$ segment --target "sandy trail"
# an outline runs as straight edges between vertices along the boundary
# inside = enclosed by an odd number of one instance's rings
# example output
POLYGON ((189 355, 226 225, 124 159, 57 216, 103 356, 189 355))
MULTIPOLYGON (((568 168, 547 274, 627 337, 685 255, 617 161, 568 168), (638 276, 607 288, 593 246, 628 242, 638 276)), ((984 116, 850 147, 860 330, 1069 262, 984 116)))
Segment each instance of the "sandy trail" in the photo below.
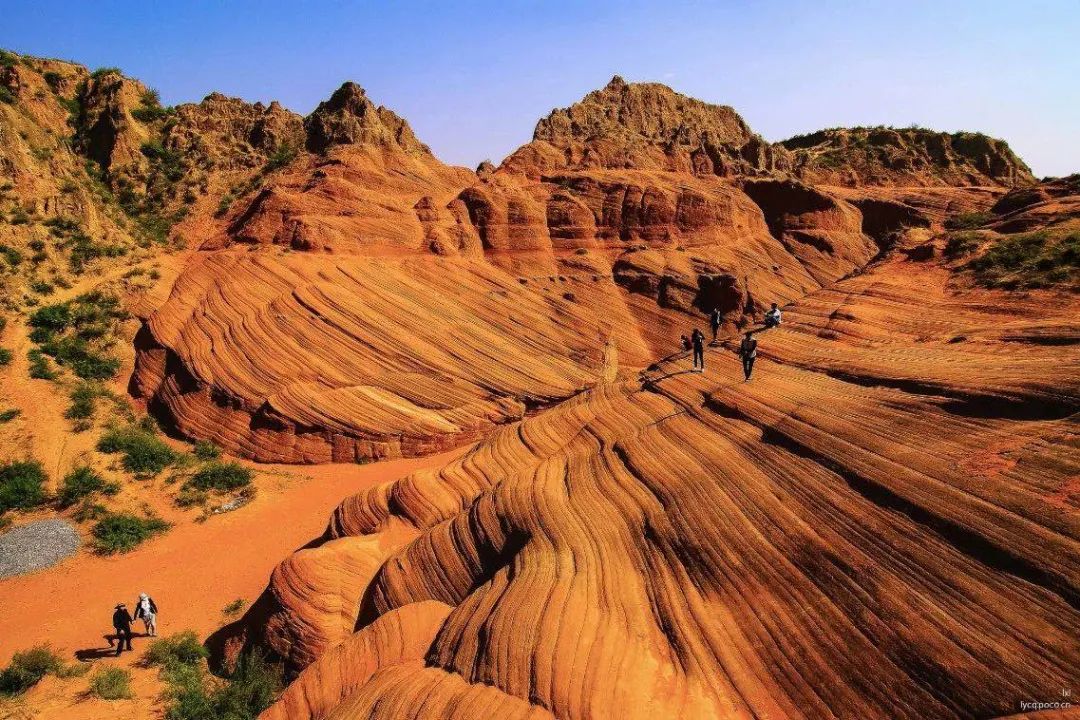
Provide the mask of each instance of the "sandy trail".
MULTIPOLYGON (((160 607, 158 630, 162 636, 191 628, 204 637, 227 621, 221 609, 239 597, 251 604, 264 588, 275 565, 322 532, 334 507, 345 497, 377 483, 392 480, 419 468, 444 464, 462 450, 423 458, 394 460, 361 466, 345 464, 306 467, 254 465, 261 473, 287 473, 310 477, 309 481, 273 477, 261 483, 257 499, 240 510, 211 518, 204 523, 185 522, 127 554, 101 557, 83 550, 55 566, 33 574, 0 580, 0 664, 6 664, 14 652, 46 641, 72 661, 75 651, 102 648, 114 605, 124 600, 131 608, 140 591, 149 591, 160 607)), ((74 717, 75 703, 89 713, 99 700, 77 700, 73 692, 57 693, 54 680, 24 697, 22 707, 33 708, 35 717, 74 717)), ((126 706, 125 714, 132 717, 152 715, 156 672, 135 669, 136 701, 126 706)), ((147 640, 135 637, 135 652, 105 662, 133 666, 147 645, 147 640)), ((64 685, 85 689, 86 680, 64 681, 64 685)))

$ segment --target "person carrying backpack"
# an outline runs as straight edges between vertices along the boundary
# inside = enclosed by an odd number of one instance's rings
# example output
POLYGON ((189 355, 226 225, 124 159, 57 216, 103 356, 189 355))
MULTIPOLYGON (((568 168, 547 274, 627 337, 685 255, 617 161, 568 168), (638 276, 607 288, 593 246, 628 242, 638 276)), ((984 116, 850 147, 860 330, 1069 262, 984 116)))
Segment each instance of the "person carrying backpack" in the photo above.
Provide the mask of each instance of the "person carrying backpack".
POLYGON ((135 619, 142 619, 147 634, 152 637, 156 637, 156 616, 158 609, 153 599, 144 592, 140 594, 139 599, 136 604, 135 619))
POLYGON ((116 607, 112 618, 113 626, 116 631, 117 645, 116 656, 119 656, 125 649, 129 651, 133 650, 131 642, 132 636, 131 624, 133 620, 124 603, 119 603, 116 607))
POLYGON ((754 362, 757 356, 757 341, 751 332, 747 332, 739 347, 738 353, 742 360, 745 377, 745 381, 749 381, 752 373, 754 362))
POLYGON ((693 364, 695 372, 704 372, 704 342, 705 336, 699 329, 695 328, 692 334, 691 338, 693 350, 693 364))

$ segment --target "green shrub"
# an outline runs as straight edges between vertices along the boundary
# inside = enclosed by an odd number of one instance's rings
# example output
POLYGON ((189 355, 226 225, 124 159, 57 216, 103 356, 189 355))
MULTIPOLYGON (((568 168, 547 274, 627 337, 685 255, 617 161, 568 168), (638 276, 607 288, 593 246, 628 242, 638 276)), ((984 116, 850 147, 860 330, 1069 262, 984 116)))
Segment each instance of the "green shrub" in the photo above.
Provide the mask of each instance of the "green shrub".
POLYGON ((36 310, 29 318, 29 323, 32 327, 39 328, 44 328, 56 331, 63 330, 71 323, 71 306, 67 303, 56 304, 43 306, 36 310))
POLYGON ((109 429, 100 439, 97 445, 99 451, 107 453, 123 453, 122 464, 127 471, 139 474, 156 474, 175 462, 179 455, 151 431, 136 425, 130 425, 125 427, 109 429))
POLYGON ((994 214, 987 212, 967 212, 952 217, 945 221, 945 228, 959 230, 974 229, 982 226, 990 222, 994 219, 994 214))
POLYGON ((249 485, 252 481, 254 474, 251 469, 234 462, 223 463, 215 461, 209 463, 197 472, 185 483, 185 487, 189 487, 201 490, 229 491, 249 485))
POLYGON ((119 75, 122 74, 120 68, 114 67, 102 67, 92 72, 90 77, 96 80, 110 74, 115 74, 119 75))
POLYGON ((5 424, 12 421, 21 414, 21 410, 14 408, 0 411, 0 424, 5 424))
POLYGON ((56 92, 62 81, 62 77, 59 73, 52 71, 47 71, 42 75, 45 81, 54 92, 56 92))
POLYGON ((143 662, 149 666, 171 667, 179 665, 193 666, 198 665, 200 661, 208 656, 208 651, 199 640, 195 632, 190 629, 167 637, 154 640, 150 645, 143 657, 143 662))
POLYGON ((0 254, 11 267, 15 267, 22 263, 24 258, 20 251, 4 244, 0 244, 0 254))
POLYGON ((126 513, 108 513, 96 523, 92 531, 97 551, 102 554, 112 554, 129 551, 154 536, 165 532, 170 526, 166 521, 153 516, 141 517, 126 513))
POLYGON ((0 86, 0 103, 11 104, 15 104, 17 100, 16 96, 6 87, 0 86))
POLYGON ((108 700, 129 699, 133 696, 130 688, 131 674, 129 670, 118 667, 105 667, 98 671, 91 679, 89 685, 91 694, 100 698, 108 700))
POLYGON ((246 601, 242 598, 238 598, 224 606, 222 612, 227 617, 233 617, 240 614, 246 605, 246 601))
POLYGON ((39 682, 46 674, 58 672, 63 666, 60 656, 48 646, 43 644, 27 650, 15 653, 8 667, 0 672, 0 694, 11 695, 22 693, 39 682))
POLYGON ((109 495, 115 495, 119 490, 119 485, 105 481, 103 477, 91 468, 87 466, 81 466, 69 472, 64 479, 58 495, 60 504, 66 507, 72 505, 76 502, 99 492, 109 495))
POLYGON ((0 347, 0 366, 4 366, 9 365, 13 357, 11 350, 4 348, 0 347))
POLYGON ((285 166, 292 162, 295 158, 297 154, 297 150, 294 146, 287 144, 283 144, 275 150, 264 166, 263 172, 270 172, 285 166))
POLYGON ((78 386, 71 392, 70 397, 71 403, 64 416, 69 419, 88 419, 92 417, 95 411, 96 399, 98 392, 93 386, 83 383, 78 386))
POLYGON ((234 199, 231 195, 227 194, 220 199, 218 207, 213 215, 219 218, 224 216, 228 211, 233 203, 234 199))
POLYGON ((193 450, 195 456, 200 460, 205 461, 216 460, 220 458, 221 452, 220 448, 216 446, 213 442, 200 440, 195 443, 193 450))
POLYGON ((36 379, 54 380, 57 379, 57 375, 50 365, 48 360, 39 349, 28 350, 28 358, 30 362, 29 374, 31 378, 36 379))
POLYGON ((0 67, 13 67, 19 62, 19 56, 7 50, 0 50, 0 67))
POLYGON ((1060 234, 1044 230, 1001 237, 993 241, 982 254, 966 264, 965 269, 972 271, 977 282, 988 287, 995 287, 1007 289, 1040 288, 1071 282, 1075 283, 1080 270, 1080 232, 1076 231, 1060 234))
POLYGON ((282 674, 280 668, 269 663, 258 653, 241 655, 233 673, 220 683, 207 677, 199 666, 176 666, 164 674, 168 687, 165 720, 252 720, 273 703, 282 688, 282 674))
POLYGON ((71 516, 77 522, 85 522, 100 519, 108 515, 108 509, 103 505, 86 500, 79 507, 71 516))
POLYGON ((968 255, 977 249, 983 240, 983 235, 977 232, 961 232, 957 233, 950 233, 947 237, 946 244, 944 250, 944 255, 950 259, 968 255))
POLYGON ((43 504, 46 500, 45 485, 47 481, 47 476, 40 462, 28 460, 10 462, 0 465, 0 512, 12 509, 29 509, 43 504))

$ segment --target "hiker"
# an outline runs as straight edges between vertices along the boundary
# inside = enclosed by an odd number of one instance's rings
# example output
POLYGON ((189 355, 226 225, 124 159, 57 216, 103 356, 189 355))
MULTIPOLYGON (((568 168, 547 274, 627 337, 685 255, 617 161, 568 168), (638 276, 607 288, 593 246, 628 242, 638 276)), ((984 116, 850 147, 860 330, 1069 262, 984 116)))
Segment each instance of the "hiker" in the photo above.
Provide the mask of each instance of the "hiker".
POLYGON ((692 334, 693 364, 695 372, 704 372, 704 342, 705 336, 699 329, 695 328, 692 334))
POLYGON ((752 332, 747 332, 739 347, 738 353, 742 359, 745 381, 749 381, 757 354, 757 341, 753 336, 752 332))
POLYGON ((156 616, 158 609, 153 599, 145 592, 140 594, 139 599, 136 604, 135 619, 142 619, 145 627, 146 634, 152 637, 156 637, 156 616))
POLYGON ((710 315, 710 325, 712 333, 712 342, 717 343, 717 335, 722 323, 722 315, 719 308, 715 308, 710 315))
POLYGON ((116 656, 120 655, 124 649, 131 651, 133 650, 131 642, 132 635, 131 624, 133 620, 124 603, 119 603, 116 607, 112 620, 114 629, 116 630, 117 644, 116 656))
POLYGON ((692 343, 689 337, 688 338, 685 334, 681 336, 680 342, 681 340, 682 349, 685 351, 690 351, 692 348, 692 343))
POLYGON ((781 325, 782 319, 782 314, 776 303, 772 303, 770 310, 765 313, 764 324, 765 328, 772 328, 781 325))

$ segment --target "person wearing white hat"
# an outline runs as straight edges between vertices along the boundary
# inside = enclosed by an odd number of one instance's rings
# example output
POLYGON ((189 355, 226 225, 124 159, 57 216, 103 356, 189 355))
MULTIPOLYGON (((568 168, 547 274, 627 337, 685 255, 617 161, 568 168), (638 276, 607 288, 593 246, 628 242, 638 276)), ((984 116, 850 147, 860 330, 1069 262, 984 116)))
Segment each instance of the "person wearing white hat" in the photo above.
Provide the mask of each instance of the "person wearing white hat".
POLYGON ((158 610, 156 604, 146 592, 140 594, 139 599, 136 604, 135 619, 142 619, 145 627, 146 634, 152 637, 156 636, 156 615, 158 610))

